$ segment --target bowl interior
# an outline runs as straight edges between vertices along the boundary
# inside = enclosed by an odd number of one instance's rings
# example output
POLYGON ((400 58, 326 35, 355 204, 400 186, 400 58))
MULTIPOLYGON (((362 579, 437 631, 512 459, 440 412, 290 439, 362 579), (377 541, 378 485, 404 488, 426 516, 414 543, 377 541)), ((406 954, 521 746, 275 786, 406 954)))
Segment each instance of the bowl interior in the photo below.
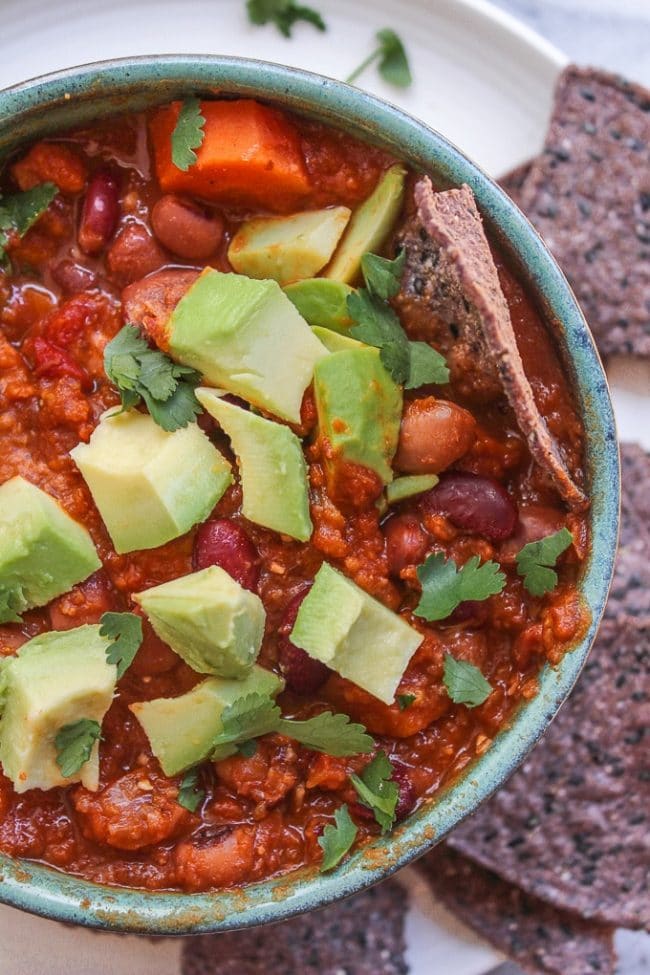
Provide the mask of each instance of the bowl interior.
POLYGON ((394 153, 417 170, 429 172, 440 187, 467 183, 474 193, 489 230, 532 295, 556 334, 584 417, 591 496, 592 547, 579 584, 592 618, 588 631, 556 669, 544 668, 537 697, 522 707, 484 755, 469 766, 463 776, 387 837, 376 839, 331 874, 321 875, 305 870, 236 891, 203 894, 155 893, 96 885, 41 866, 0 855, 1 901, 48 917, 108 929, 164 935, 216 931, 279 920, 345 896, 382 879, 422 853, 470 813, 508 777, 542 733, 575 683, 597 629, 610 583, 617 538, 619 495, 619 468, 615 426, 604 372, 586 325, 566 281, 528 221, 490 179, 439 134, 390 105, 340 82, 275 64, 223 57, 166 56, 108 62, 72 69, 0 92, 0 160, 26 140, 53 135, 111 114, 138 110, 189 94, 258 97, 317 118, 394 153))

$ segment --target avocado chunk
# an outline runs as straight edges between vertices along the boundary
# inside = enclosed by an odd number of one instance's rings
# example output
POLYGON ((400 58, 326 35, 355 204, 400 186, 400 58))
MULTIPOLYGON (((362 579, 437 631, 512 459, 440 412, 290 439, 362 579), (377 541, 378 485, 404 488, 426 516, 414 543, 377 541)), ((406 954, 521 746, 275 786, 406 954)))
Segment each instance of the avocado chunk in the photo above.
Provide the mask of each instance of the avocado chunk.
MULTIPOLYGON (((346 476, 343 461, 363 466, 375 472, 384 484, 389 483, 393 477, 391 462, 397 448, 402 410, 402 392, 381 363, 379 350, 366 345, 335 352, 317 364, 314 377, 314 389, 320 435, 328 442, 330 449, 325 451, 328 485, 333 498, 338 496, 337 480, 346 476)), ((336 335, 336 340, 346 342, 351 341, 336 335)))
POLYGON ((258 655, 264 632, 266 614, 262 603, 257 595, 244 588, 219 566, 210 567, 178 578, 133 595, 133 599, 142 607, 158 636, 172 648, 196 672, 231 678, 242 678, 248 674, 258 655))
POLYGON ((290 638, 294 644, 341 675, 387 704, 393 703, 395 692, 412 655, 423 640, 423 636, 388 609, 327 563, 323 563, 315 578, 313 586, 301 604, 290 638))
POLYGON ((2 672, 5 704, 0 726, 0 758, 5 774, 12 780, 16 792, 22 793, 30 789, 48 789, 79 781, 90 790, 97 790, 99 773, 98 742, 94 744, 90 757, 74 775, 64 779, 56 762, 57 752, 55 741, 58 732, 65 726, 84 719, 101 722, 112 701, 117 677, 117 666, 107 663, 106 650, 110 641, 99 633, 100 625, 86 625, 65 631, 52 631, 33 638, 19 649, 17 656, 7 659, 2 672))
MULTIPOLYGON (((204 680, 189 692, 175 698, 163 698, 130 704, 130 709, 142 726, 154 753, 166 775, 172 776, 209 758, 213 750, 213 741, 223 730, 221 718, 224 708, 247 695, 255 693, 273 698, 282 690, 284 683, 281 678, 255 664, 248 675, 239 681, 215 677, 204 680)), ((236 751, 236 745, 226 751, 233 755, 236 751)), ((221 757, 228 757, 225 750, 221 757)))
POLYGON ((389 169, 380 180, 373 192, 354 212, 339 246, 330 264, 324 272, 327 278, 352 284, 359 278, 362 256, 369 252, 375 253, 379 252, 399 215, 404 197, 406 171, 402 165, 396 164, 389 169))
POLYGON ((313 325, 312 330, 328 351, 331 353, 343 351, 351 349, 366 349, 371 347, 342 333, 335 332, 323 327, 313 325))
POLYGON ((86 482, 118 553, 155 548, 185 533, 194 525, 206 519, 233 479, 231 466, 195 422, 173 432, 163 431, 149 415, 133 411, 118 413, 112 411, 103 415, 88 444, 81 443, 70 452, 86 482))
POLYGON ((389 505, 397 503, 408 498, 419 494, 431 489, 438 483, 439 479, 437 475, 433 474, 429 475, 409 475, 400 477, 393 480, 386 488, 386 500, 389 505))
POLYGON ((44 605, 85 579, 102 566, 89 533, 85 528, 70 517, 54 498, 22 477, 16 476, 0 485, 0 623, 18 620, 25 610, 44 605))
POLYGON ((223 400, 217 391, 203 387, 196 390, 196 395, 203 406, 218 422, 230 440, 239 465, 243 496, 242 511, 245 517, 253 522, 305 542, 311 537, 312 525, 309 510, 307 471, 300 440, 288 427, 257 415, 223 400))
POLYGON ((351 287, 341 282, 321 277, 298 281, 283 288, 286 294, 309 325, 345 334, 353 324, 347 308, 347 298, 354 292, 351 287))
POLYGON ((351 210, 343 205, 325 209, 303 212, 287 216, 258 218, 247 221, 241 226, 233 238, 228 250, 228 258, 235 271, 257 279, 272 279, 283 285, 314 276, 328 263, 350 218, 351 210))
POLYGON ((315 362, 328 354, 276 281, 256 281, 242 275, 222 273, 207 267, 177 305, 168 323, 168 351, 172 357, 199 370, 207 380, 288 421, 298 423, 303 395, 312 378, 315 362))

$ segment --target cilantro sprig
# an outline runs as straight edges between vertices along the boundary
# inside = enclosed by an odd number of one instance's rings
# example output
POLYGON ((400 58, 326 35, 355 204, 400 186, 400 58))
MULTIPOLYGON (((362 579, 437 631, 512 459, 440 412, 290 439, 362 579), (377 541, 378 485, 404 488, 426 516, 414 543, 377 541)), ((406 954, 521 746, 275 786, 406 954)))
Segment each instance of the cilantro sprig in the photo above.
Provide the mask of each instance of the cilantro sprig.
POLYGON ((142 642, 143 636, 142 619, 135 614, 128 612, 106 612, 101 616, 99 634, 114 641, 107 647, 106 654, 107 663, 117 665, 117 678, 121 678, 132 662, 142 642))
POLYGON ((160 350, 149 347, 136 326, 127 323, 106 346, 104 352, 104 366, 107 376, 119 390, 123 409, 133 408, 143 399, 154 421, 164 430, 171 432, 188 425, 202 410, 194 391, 200 380, 200 374, 190 367, 178 364, 160 350))
POLYGON ((350 817, 347 805, 343 805, 334 812, 335 824, 328 824, 324 829, 323 834, 319 837, 318 842, 323 851, 323 858, 320 869, 322 873, 326 872, 334 868, 351 848, 356 838, 358 831, 357 827, 350 817))
POLYGON ((540 597, 553 590, 558 583, 558 574, 553 570, 559 557, 573 542, 573 534, 564 527, 556 532, 540 540, 526 544, 516 556, 518 574, 523 577, 524 586, 532 595, 540 597))
POLYGON ((446 654, 444 660, 443 682, 449 696, 454 703, 464 704, 471 708, 483 704, 492 691, 492 687, 483 675, 479 668, 468 662, 455 659, 451 654, 446 654))
POLYGON ((393 766, 383 751, 379 751, 370 762, 362 771, 360 776, 355 774, 350 774, 350 778, 362 803, 371 809, 383 832, 390 830, 395 820, 395 815, 399 794, 398 785, 392 780, 393 766))
POLYGON ((505 585, 505 576, 497 563, 490 561, 480 564, 479 556, 473 556, 460 569, 452 559, 446 560, 442 553, 434 553, 427 558, 423 564, 418 567, 417 574, 422 586, 422 595, 413 613, 428 621, 435 621, 447 618, 460 603, 467 601, 481 601, 501 592, 505 585))
POLYGON ((292 29, 297 21, 306 21, 323 33, 327 28, 325 21, 319 12, 308 6, 297 4, 292 0, 248 0, 246 5, 249 21, 255 25, 262 26, 270 23, 274 24, 284 37, 291 37, 292 29))
POLYGON ((181 781, 177 800, 180 806, 194 813, 205 797, 205 791, 197 787, 199 776, 199 771, 198 767, 194 767, 187 770, 181 781))
POLYGON ((213 742, 212 760, 219 760, 232 754, 237 750, 246 752, 246 747, 251 740, 273 732, 279 732, 302 744, 309 749, 340 757, 370 752, 375 744, 362 725, 352 723, 346 714, 326 711, 306 720, 283 719, 280 709, 272 699, 258 693, 253 693, 240 698, 224 709, 222 716, 222 730, 213 742))
POLYGON ((90 758, 94 744, 101 736, 100 724, 94 720, 84 718, 61 727, 55 737, 56 763, 60 770, 63 777, 68 778, 77 773, 90 758))
POLYGON ((346 83, 351 84, 372 64, 378 60, 378 69, 382 78, 394 86, 404 88, 411 85, 412 79, 408 57, 403 42, 393 29, 385 28, 377 32, 376 36, 377 46, 347 78, 346 83))
POLYGON ((399 290, 406 255, 404 251, 392 261, 369 253, 364 255, 361 263, 365 286, 347 297, 348 314, 357 324, 351 328, 350 333, 354 338, 379 349, 382 363, 395 381, 410 390, 429 383, 442 384, 448 382, 449 372, 443 356, 425 342, 409 341, 396 314, 388 302, 399 290))
POLYGON ((400 711, 404 711, 409 709, 416 699, 416 696, 412 694, 397 694, 396 698, 400 711))
POLYGON ((196 150, 202 145, 205 133, 204 132, 205 118, 201 112, 200 101, 198 97, 190 97, 183 101, 171 138, 171 152, 173 165, 183 171, 187 171, 197 160, 196 150))
POLYGON ((0 198, 0 266, 6 264, 7 260, 6 250, 13 236, 23 237, 45 211, 58 192, 57 186, 51 182, 44 182, 28 190, 0 198))

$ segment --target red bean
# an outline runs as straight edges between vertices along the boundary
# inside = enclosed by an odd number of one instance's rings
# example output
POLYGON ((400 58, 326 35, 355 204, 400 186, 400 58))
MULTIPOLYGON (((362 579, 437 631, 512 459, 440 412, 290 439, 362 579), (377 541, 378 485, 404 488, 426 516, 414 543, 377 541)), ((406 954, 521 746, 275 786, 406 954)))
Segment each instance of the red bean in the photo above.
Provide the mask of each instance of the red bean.
POLYGON ((220 566, 243 587, 252 591, 256 591, 260 573, 259 556, 255 547, 242 527, 231 519, 211 519, 199 526, 194 540, 193 559, 193 570, 199 570, 215 565, 220 566))
POLYGON ((52 267, 51 272, 52 278, 60 287, 63 293, 69 295, 78 293, 93 288, 96 283, 96 275, 87 267, 80 265, 69 259, 65 259, 52 267))
POLYGON ((420 507, 428 513, 442 514, 458 527, 493 540, 503 540, 513 534, 517 524, 517 509, 513 501, 502 485, 492 479, 464 472, 443 474, 438 485, 421 496, 420 507))
POLYGON ((393 575, 398 576, 406 566, 419 564, 423 560, 428 546, 429 536, 421 526, 418 518, 411 514, 392 516, 382 527, 385 537, 386 551, 389 569, 393 575))
MULTIPOLYGON (((165 642, 158 637, 148 620, 143 617, 142 621, 143 631, 143 641, 130 667, 130 672, 140 676, 153 676, 168 672, 178 665, 180 658, 165 642)), ((139 615, 142 614, 137 610, 132 610, 139 615)))
POLYGON ((161 268, 168 260, 166 254, 146 228, 138 223, 131 222, 122 227, 108 249, 106 260, 109 272, 123 284, 132 283, 161 268))
POLYGON ((162 244, 179 257, 189 260, 200 260, 208 258, 216 249, 220 243, 223 235, 223 221, 219 216, 206 213, 198 204, 186 198, 172 194, 166 194, 157 201, 151 213, 151 222, 155 235, 162 244))
POLYGON ((84 253, 91 255, 99 254, 107 245, 114 233, 119 217, 119 181, 116 173, 108 168, 100 168, 91 178, 87 188, 82 211, 78 237, 79 246, 84 253))
POLYGON ((429 397, 407 401, 402 417, 398 447, 394 465, 401 471, 412 474, 440 473, 466 453, 475 441, 476 421, 471 413, 454 403, 429 397))
POLYGON ((399 822, 408 816, 415 806, 417 799, 414 788, 409 775, 409 768, 406 764, 395 758, 391 758, 391 763, 393 768, 392 780, 398 785, 399 794, 395 814, 396 822, 399 822))
POLYGON ((295 693, 303 695, 313 694, 324 684, 331 672, 326 665, 310 656, 303 650, 293 644, 289 638, 297 617, 299 608, 311 586, 308 586, 291 600, 286 608, 278 631, 279 635, 278 646, 278 662, 288 688, 295 693))
POLYGON ((466 624, 474 626, 482 625, 487 619, 489 611, 488 605, 486 601, 477 601, 469 600, 460 603, 447 619, 445 623, 452 624, 466 624))

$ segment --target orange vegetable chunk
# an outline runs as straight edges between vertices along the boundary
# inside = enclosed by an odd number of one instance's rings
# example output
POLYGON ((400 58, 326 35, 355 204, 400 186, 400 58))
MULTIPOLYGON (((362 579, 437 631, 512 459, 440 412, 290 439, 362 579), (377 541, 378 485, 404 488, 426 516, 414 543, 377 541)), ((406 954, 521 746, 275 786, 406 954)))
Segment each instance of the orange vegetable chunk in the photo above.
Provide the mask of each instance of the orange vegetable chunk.
POLYGON ((150 129, 158 181, 164 192, 185 192, 216 202, 245 207, 259 207, 278 212, 286 212, 294 208, 310 189, 309 179, 304 161, 298 132, 282 112, 248 99, 228 101, 201 101, 201 110, 205 120, 203 144, 196 150, 197 160, 186 172, 181 170, 172 163, 171 138, 182 104, 175 102, 158 110, 151 120, 150 129))

